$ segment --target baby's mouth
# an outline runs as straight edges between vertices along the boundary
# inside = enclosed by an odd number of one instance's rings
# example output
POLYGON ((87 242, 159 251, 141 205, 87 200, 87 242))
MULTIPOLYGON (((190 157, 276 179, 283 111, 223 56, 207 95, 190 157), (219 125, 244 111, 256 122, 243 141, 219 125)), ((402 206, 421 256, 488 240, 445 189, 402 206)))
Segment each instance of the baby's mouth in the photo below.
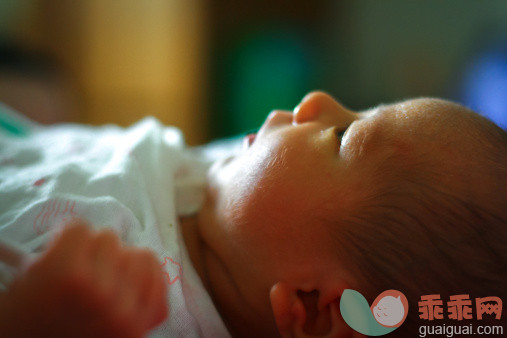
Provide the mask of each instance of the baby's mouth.
POLYGON ((243 140, 243 147, 244 149, 248 149, 254 142, 256 138, 257 134, 257 133, 253 132, 255 133, 250 133, 246 134, 246 135, 243 140))

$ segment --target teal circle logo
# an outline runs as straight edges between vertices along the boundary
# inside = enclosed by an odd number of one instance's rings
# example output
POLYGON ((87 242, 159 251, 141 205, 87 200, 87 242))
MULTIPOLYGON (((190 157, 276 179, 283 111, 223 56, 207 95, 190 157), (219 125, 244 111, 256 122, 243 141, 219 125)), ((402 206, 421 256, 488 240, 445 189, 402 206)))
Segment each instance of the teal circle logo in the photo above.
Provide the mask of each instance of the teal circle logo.
POLYGON ((381 293, 375 300, 370 307, 367 301, 362 294, 354 290, 346 289, 342 294, 340 302, 340 311, 343 319, 352 329, 362 334, 370 336, 379 336, 387 334, 395 330, 402 325, 406 318, 408 313, 408 301, 404 294, 396 290, 387 290, 381 293))

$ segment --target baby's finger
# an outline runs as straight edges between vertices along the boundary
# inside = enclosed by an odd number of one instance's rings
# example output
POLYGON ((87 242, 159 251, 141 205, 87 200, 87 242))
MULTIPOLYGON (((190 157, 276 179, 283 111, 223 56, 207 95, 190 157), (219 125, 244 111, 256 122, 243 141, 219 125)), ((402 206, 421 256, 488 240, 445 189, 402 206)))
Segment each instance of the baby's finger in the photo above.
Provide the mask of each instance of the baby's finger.
POLYGON ((132 284, 132 282, 128 277, 127 271, 130 265, 130 256, 124 252, 124 250, 120 248, 117 253, 116 258, 112 260, 112 265, 117 267, 114 276, 114 283, 110 293, 110 299, 98 310, 99 316, 97 325, 106 328, 111 333, 110 336, 119 337, 123 337, 130 336, 135 337, 140 336, 139 333, 135 333, 131 330, 136 327, 135 318, 135 300, 137 297, 135 294, 135 288, 132 284))
POLYGON ((154 328, 166 319, 170 310, 168 307, 167 296, 167 285, 165 281, 165 278, 161 270, 156 276, 153 287, 153 291, 149 300, 150 304, 152 308, 153 314, 150 321, 148 322, 149 328, 154 328))
POLYGON ((119 265, 118 258, 120 247, 119 241, 115 233, 109 230, 98 232, 93 239, 91 248, 90 263, 92 265, 93 277, 97 285, 97 296, 101 298, 97 301, 104 302, 114 297, 115 290, 114 290, 118 275, 119 265))
POLYGON ((109 230, 104 230, 94 235, 91 247, 91 253, 90 257, 95 267, 95 270, 102 270, 113 267, 118 264, 117 260, 120 248, 120 243, 116 235, 113 231, 109 230))
POLYGON ((143 267, 144 261, 139 258, 136 251, 129 249, 121 253, 121 258, 118 284, 118 309, 121 314, 130 316, 136 310, 139 303, 140 293, 146 283, 146 276, 143 276, 143 267))
POLYGON ((57 234, 46 252, 43 256, 50 264, 58 266, 64 266, 70 264, 75 264, 79 261, 80 263, 84 258, 84 256, 88 251, 90 245, 89 240, 90 240, 91 232, 87 225, 84 221, 76 219, 67 224, 60 233, 57 234))
POLYGON ((137 307, 144 307, 151 292, 151 287, 154 280, 154 275, 152 271, 156 263, 156 260, 152 253, 146 249, 131 249, 130 256, 131 254, 131 264, 128 271, 129 277, 136 287, 137 295, 137 307))
POLYGON ((141 306, 146 310, 143 311, 144 319, 143 317, 147 329, 150 329, 161 323, 166 317, 168 312, 167 305, 167 294, 166 283, 162 268, 153 255, 146 264, 146 274, 151 276, 150 283, 147 289, 147 292, 142 300, 141 306))
POLYGON ((110 317, 116 328, 116 332, 128 332, 130 336, 143 336, 149 328, 144 317, 146 308, 142 305, 149 292, 149 286, 152 281, 152 276, 146 273, 146 266, 149 262, 148 258, 150 253, 144 250, 130 249, 123 249, 120 255, 120 267, 119 276, 117 280, 118 284, 116 288, 115 303, 110 313, 110 317))

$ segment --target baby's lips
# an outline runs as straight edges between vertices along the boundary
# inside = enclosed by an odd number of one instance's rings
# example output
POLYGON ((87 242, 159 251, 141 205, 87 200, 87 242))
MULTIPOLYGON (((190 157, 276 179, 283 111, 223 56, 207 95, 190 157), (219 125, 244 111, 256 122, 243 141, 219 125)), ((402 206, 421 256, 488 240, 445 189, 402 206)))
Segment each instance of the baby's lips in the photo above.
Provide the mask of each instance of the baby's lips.
POLYGON ((251 146, 255 140, 256 137, 256 133, 251 133, 246 136, 248 141, 249 146, 251 146))
POLYGON ((243 148, 246 149, 250 147, 253 143, 255 140, 257 134, 255 133, 249 133, 244 137, 243 144, 243 148))

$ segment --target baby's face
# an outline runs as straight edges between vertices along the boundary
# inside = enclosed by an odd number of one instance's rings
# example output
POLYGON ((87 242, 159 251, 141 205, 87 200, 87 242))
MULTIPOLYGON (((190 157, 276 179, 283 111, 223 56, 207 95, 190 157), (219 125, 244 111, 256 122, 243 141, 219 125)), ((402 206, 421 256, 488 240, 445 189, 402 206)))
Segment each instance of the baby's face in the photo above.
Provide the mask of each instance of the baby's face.
POLYGON ((316 92, 307 95, 294 112, 276 111, 270 114, 257 134, 254 141, 246 147, 243 152, 214 165, 209 172, 209 195, 200 217, 206 220, 200 230, 204 241, 229 274, 247 294, 253 283, 267 289, 278 280, 304 280, 311 270, 314 274, 317 268, 326 274, 337 273, 332 236, 327 226, 355 208, 362 197, 375 183, 372 178, 376 168, 394 157, 401 158, 405 163, 417 162, 420 154, 430 154, 435 157, 452 156, 440 147, 460 124, 452 121, 462 118, 474 118, 464 108, 441 100, 421 99, 376 108, 358 113, 348 110, 325 93, 316 92))

